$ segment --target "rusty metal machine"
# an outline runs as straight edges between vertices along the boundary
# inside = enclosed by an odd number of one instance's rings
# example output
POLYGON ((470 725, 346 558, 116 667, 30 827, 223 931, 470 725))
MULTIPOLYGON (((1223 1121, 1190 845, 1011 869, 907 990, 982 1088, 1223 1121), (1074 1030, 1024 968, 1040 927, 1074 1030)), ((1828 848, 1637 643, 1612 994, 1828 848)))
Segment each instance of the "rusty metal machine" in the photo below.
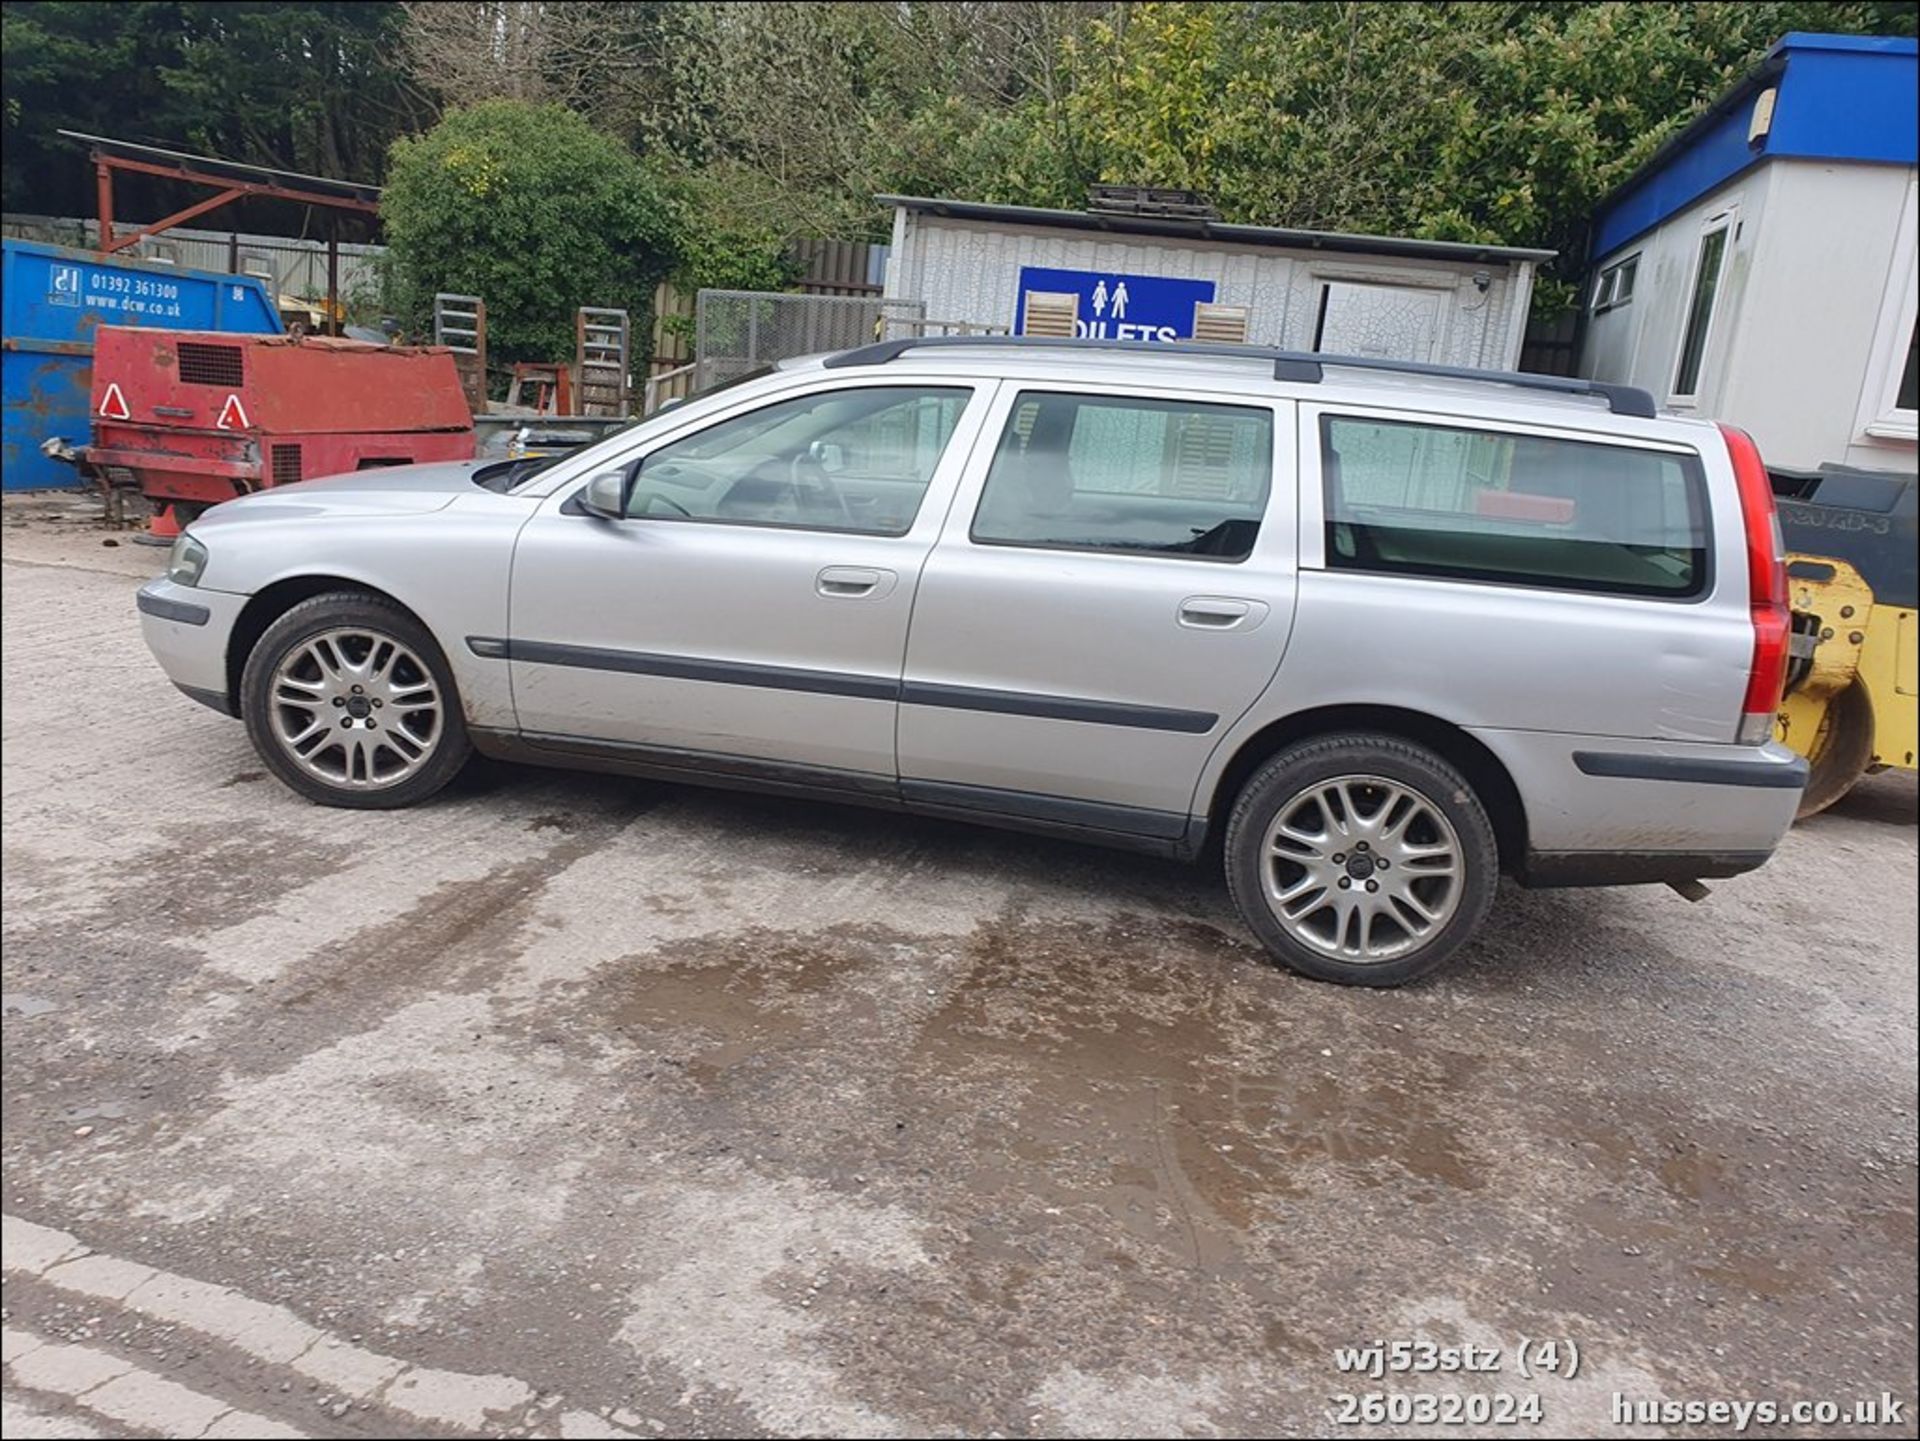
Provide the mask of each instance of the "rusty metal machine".
POLYGON ((439 348, 390 346, 326 337, 258 336, 102 327, 97 334, 92 374, 92 441, 68 457, 108 490, 109 504, 129 490, 145 495, 157 512, 154 534, 164 536, 205 507, 264 487, 312 477, 420 462, 465 459, 475 456, 473 419, 451 353, 439 348))

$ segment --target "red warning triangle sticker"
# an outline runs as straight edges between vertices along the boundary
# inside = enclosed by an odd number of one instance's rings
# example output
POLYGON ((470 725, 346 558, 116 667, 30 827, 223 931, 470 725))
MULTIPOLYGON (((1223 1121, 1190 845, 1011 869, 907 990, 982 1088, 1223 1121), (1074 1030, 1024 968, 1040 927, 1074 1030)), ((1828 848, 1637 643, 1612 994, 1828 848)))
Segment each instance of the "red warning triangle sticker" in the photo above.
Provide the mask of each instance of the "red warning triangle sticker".
POLYGON ((216 428, 226 430, 250 428, 250 422, 237 394, 230 394, 216 422, 216 428))
POLYGON ((116 383, 109 383, 100 405, 99 413, 102 418, 121 420, 130 419, 130 410, 120 386, 116 383))

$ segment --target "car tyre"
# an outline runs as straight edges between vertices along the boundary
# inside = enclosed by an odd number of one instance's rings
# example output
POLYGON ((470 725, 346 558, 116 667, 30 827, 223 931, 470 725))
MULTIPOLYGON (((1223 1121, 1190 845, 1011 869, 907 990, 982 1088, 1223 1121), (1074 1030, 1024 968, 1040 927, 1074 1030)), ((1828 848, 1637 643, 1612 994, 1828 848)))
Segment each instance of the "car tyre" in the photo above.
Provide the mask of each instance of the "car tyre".
POLYGON ((1354 734, 1305 740, 1272 756, 1248 778, 1232 807, 1223 843, 1228 888, 1243 918, 1275 960, 1309 977, 1344 984, 1390 988, 1423 977, 1444 964, 1480 928, 1498 884, 1499 855, 1493 828, 1472 786, 1454 765, 1422 746, 1389 734, 1354 734))
POLYGON ((415 804, 436 794, 458 775, 472 751, 452 673, 435 638, 412 614, 390 600, 357 591, 320 593, 293 606, 270 625, 248 655, 241 677, 241 711, 250 739, 267 767, 294 791, 319 804, 358 809, 391 809, 415 804))

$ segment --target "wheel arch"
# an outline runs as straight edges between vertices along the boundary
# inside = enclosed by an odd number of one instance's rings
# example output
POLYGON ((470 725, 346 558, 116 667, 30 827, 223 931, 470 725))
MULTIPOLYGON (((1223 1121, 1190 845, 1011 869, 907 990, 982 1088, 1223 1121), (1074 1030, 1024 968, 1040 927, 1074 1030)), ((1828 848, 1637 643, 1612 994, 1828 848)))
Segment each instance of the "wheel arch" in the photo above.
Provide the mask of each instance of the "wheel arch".
POLYGON ((1207 834, 1216 841, 1224 834, 1226 818, 1246 781, 1266 760, 1293 743, 1333 734, 1368 732, 1384 733, 1425 746, 1459 769, 1473 787, 1493 825, 1502 871, 1517 872, 1524 866, 1529 846, 1525 805, 1507 768, 1488 746, 1454 723, 1414 710, 1387 705, 1341 704, 1301 710, 1267 724, 1239 743, 1206 800, 1207 834))
POLYGON ((241 705, 241 680, 248 658, 263 635, 281 616, 298 604, 317 595, 340 592, 360 594, 392 603, 420 622, 419 615, 394 595, 366 582, 337 575, 299 575, 277 580, 255 593, 240 612, 229 635, 226 658, 226 697, 228 713, 238 717, 241 705))

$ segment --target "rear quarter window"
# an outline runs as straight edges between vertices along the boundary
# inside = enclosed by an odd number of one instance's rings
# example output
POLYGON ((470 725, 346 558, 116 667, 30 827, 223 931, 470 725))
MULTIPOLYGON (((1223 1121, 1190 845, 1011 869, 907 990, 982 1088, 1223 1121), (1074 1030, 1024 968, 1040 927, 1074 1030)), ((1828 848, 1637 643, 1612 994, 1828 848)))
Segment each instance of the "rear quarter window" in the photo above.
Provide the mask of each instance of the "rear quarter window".
POLYGON ((1704 478, 1697 456, 1584 441, 1381 419, 1323 415, 1320 421, 1328 567, 1624 595, 1685 599, 1704 594, 1708 581, 1707 518, 1704 478))

